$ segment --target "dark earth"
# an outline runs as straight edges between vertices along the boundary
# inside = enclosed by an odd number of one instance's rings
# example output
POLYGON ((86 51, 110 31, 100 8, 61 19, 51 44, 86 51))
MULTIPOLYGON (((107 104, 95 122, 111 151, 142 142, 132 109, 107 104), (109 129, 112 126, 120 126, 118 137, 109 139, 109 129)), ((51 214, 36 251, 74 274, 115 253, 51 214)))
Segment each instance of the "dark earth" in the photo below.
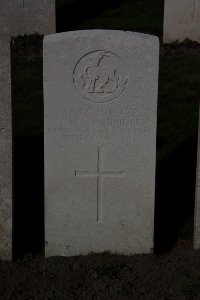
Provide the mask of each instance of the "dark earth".
POLYGON ((12 264, 8 262, 0 262, 0 300, 50 300, 59 299, 73 300, 77 299, 82 300, 128 300, 132 299, 151 300, 169 300, 200 299, 200 251, 196 251, 192 250, 191 242, 187 241, 178 241, 175 248, 168 254, 162 255, 136 255, 130 256, 112 255, 108 253, 66 258, 67 257, 56 257, 45 259, 39 256, 35 257, 28 256, 12 264))

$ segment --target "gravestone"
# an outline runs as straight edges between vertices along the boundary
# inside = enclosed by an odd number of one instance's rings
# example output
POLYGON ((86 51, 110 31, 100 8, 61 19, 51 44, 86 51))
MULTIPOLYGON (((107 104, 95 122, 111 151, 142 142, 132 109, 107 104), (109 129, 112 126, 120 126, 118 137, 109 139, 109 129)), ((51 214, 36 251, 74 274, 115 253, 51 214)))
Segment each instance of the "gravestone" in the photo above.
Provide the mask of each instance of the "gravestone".
POLYGON ((56 29, 55 20, 55 0, 0 0, 0 34, 5 34, 13 36, 28 34, 35 34, 33 33, 46 34, 55 33, 56 29))
POLYGON ((44 95, 45 117, 45 214, 46 256, 62 255, 67 256, 107 251, 127 254, 132 253, 148 253, 152 251, 153 245, 156 136, 159 43, 157 37, 137 33, 103 30, 90 30, 64 33, 46 36, 44 40, 44 95))
POLYGON ((200 42, 200 0, 165 0, 164 24, 164 29, 163 38, 165 43, 169 43, 177 41, 181 42, 186 39, 188 39, 200 42))
POLYGON ((11 260, 12 256, 12 136, 11 113, 11 91, 10 50, 10 42, 7 38, 0 36, 0 259, 11 260))
MULTIPOLYGON (((197 165, 196 180, 196 184, 195 203, 195 207, 194 224, 194 239, 193 243, 194 245, 194 249, 200 249, 200 119, 199 119, 198 142, 197 161, 197 165)), ((199 118, 200 116, 200 110, 199 112, 199 118)))

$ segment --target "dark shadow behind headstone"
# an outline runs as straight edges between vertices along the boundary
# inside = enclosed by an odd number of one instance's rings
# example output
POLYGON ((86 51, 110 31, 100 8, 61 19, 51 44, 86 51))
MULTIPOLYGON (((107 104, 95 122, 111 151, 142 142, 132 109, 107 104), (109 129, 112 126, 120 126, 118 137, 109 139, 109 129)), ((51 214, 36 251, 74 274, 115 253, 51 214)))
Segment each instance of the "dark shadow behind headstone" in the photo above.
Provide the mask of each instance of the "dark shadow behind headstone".
POLYGON ((86 1, 80 0, 68 1, 66 0, 66 3, 61 6, 57 5, 56 16, 56 32, 63 32, 73 30, 78 24, 93 18, 100 16, 105 10, 110 9, 117 7, 127 1, 123 0, 101 0, 98 2, 90 0, 84 0, 86 1))
POLYGON ((42 254, 44 249, 44 166, 44 157, 43 159, 44 148, 43 137, 16 137, 14 140, 14 187, 13 232, 13 256, 14 260, 21 258, 26 254, 42 254))
POLYGON ((172 249, 177 240, 180 230, 189 217, 193 217, 194 212, 195 190, 196 166, 197 144, 197 140, 192 138, 185 141, 169 156, 163 161, 157 165, 156 178, 156 189, 155 212, 154 250, 156 254, 168 252, 172 249))

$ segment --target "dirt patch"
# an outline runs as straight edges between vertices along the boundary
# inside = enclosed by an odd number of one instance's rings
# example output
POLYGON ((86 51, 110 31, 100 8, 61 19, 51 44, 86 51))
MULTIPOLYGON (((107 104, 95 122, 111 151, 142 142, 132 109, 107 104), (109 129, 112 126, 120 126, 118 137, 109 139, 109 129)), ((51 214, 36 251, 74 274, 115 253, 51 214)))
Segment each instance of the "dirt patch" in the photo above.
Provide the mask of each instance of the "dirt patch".
POLYGON ((161 47, 161 54, 162 56, 167 55, 173 55, 192 54, 196 54, 196 53, 200 54, 200 43, 196 42, 197 41, 192 41, 188 39, 186 39, 182 42, 175 42, 168 44, 162 44, 161 47))
POLYGON ((194 251, 190 242, 180 241, 174 250, 168 254, 158 256, 154 255, 137 255, 129 256, 113 255, 106 253, 75 257, 56 257, 45 259, 41 257, 28 257, 13 264, 6 262, 0 262, 0 299, 21 300, 30 300, 59 299, 73 300, 77 299, 84 300, 99 300, 106 299, 115 300, 138 299, 147 300, 188 299, 200 299, 200 251, 194 251))

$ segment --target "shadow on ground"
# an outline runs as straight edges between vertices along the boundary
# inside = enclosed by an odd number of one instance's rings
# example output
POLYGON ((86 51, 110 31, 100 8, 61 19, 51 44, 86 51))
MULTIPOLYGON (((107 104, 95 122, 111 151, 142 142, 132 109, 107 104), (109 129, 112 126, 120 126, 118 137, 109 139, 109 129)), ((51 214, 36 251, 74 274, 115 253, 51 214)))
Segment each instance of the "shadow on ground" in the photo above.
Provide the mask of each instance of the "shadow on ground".
MULTIPOLYGON (((191 138, 185 141, 170 155, 163 161, 157 165, 156 178, 156 189, 155 212, 155 221, 154 244, 155 253, 164 253, 170 251, 173 247, 179 236, 181 228, 187 222, 188 218, 193 218, 194 211, 195 189, 196 167, 197 144, 197 140, 191 138)), ((192 240, 193 228, 189 228, 188 235, 192 240)))
POLYGON ((14 199, 13 222, 13 253, 14 259, 22 258, 26 254, 30 253, 35 254, 41 254, 44 248, 44 154, 43 156, 44 150, 43 137, 16 137, 14 140, 14 199))

